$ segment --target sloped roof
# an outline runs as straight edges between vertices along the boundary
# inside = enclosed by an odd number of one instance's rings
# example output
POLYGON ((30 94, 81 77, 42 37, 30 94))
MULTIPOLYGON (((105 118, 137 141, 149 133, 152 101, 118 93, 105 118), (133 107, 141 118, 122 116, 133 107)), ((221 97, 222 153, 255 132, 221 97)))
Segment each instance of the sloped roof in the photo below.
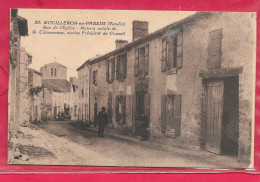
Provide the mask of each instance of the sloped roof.
POLYGON ((54 91, 59 92, 70 92, 71 87, 71 83, 65 79, 43 79, 42 82, 42 86, 45 88, 53 89, 54 91))
POLYGON ((67 68, 67 67, 57 62, 52 62, 44 65, 45 66, 49 66, 50 65, 63 67, 67 68))
POLYGON ((29 71, 31 71, 41 76, 43 76, 41 75, 43 74, 38 71, 34 69, 30 68, 29 67, 29 71))
POLYGON ((95 60, 101 57, 103 57, 103 54, 99 54, 101 55, 98 55, 94 57, 90 58, 87 60, 86 60, 84 64, 80 66, 77 70, 78 71, 82 68, 86 66, 84 65, 86 65, 90 62, 95 60))
POLYGON ((196 13, 178 21, 172 23, 156 31, 145 36, 127 44, 123 47, 107 53, 97 57, 94 59, 89 59, 85 61, 85 63, 80 66, 77 70, 78 71, 83 68, 86 64, 94 64, 94 63, 104 59, 105 58, 113 55, 119 52, 126 50, 130 47, 143 42, 154 37, 162 34, 169 29, 171 29, 194 20, 195 19, 204 15, 208 15, 212 13, 210 12, 198 12, 196 13))

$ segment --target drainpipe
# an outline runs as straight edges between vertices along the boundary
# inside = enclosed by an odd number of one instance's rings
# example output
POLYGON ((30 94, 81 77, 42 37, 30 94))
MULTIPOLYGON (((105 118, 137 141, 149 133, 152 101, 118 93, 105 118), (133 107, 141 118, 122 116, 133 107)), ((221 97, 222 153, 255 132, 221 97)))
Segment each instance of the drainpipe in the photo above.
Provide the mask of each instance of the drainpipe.
POLYGON ((91 69, 89 64, 87 62, 87 66, 89 73, 88 88, 88 110, 89 108, 88 114, 89 112, 88 117, 88 122, 90 126, 90 83, 91 69))

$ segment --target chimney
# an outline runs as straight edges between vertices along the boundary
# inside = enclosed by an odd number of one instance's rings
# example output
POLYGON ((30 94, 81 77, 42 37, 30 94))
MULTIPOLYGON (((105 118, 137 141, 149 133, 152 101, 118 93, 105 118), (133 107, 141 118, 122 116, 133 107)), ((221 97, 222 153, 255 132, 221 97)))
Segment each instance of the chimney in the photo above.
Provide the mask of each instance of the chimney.
POLYGON ((115 41, 116 47, 116 49, 119 49, 123 47, 127 44, 128 44, 128 41, 126 40, 117 40, 115 41))
POLYGON ((148 28, 149 22, 145 21, 140 21, 134 20, 132 24, 133 24, 133 29, 132 27, 133 35, 133 41, 134 41, 147 35, 148 33, 148 28))

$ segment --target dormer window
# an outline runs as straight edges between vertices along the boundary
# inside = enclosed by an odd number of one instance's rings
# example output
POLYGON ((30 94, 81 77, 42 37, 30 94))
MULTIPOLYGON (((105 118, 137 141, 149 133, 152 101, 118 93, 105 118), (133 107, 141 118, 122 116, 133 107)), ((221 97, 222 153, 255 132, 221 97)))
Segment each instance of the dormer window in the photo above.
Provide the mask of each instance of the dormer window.
POLYGON ((51 76, 53 76, 53 68, 51 68, 51 76))

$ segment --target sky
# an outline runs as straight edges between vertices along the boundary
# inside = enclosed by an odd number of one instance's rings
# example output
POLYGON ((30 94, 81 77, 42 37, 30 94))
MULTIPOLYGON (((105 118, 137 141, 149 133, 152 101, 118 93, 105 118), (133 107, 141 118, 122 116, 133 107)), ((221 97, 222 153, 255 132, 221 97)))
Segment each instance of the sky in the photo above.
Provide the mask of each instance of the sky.
MULTIPOLYGON (((114 10, 62 10, 40 9, 18 9, 18 15, 28 20, 28 32, 29 36, 22 37, 21 42, 21 46, 25 48, 27 52, 32 55, 32 64, 29 66, 39 71, 41 66, 48 63, 56 61, 66 66, 67 70, 68 78, 74 76, 78 77, 76 69, 82 65, 87 59, 94 57, 99 54, 104 54, 115 49, 115 40, 120 39, 132 41, 132 22, 135 20, 148 21, 149 23, 148 33, 151 33, 172 23, 195 13, 196 12, 180 11, 158 11, 114 10), (123 22, 126 26, 116 26, 117 29, 112 32, 125 32, 125 35, 110 35, 105 36, 99 35, 84 35, 66 34, 62 35, 52 34, 39 34, 39 31, 43 29, 43 25, 44 21, 65 21, 88 22, 123 22), (35 24, 35 21, 40 21, 42 24, 35 24), (35 29, 36 34, 32 33, 35 29)), ((90 27, 108 27, 106 26, 99 25, 97 26, 87 26, 90 27)), ((55 26, 46 24, 46 26, 53 28, 55 26)), ((69 26, 72 27, 76 27, 80 28, 82 26, 69 26)), ((79 30, 70 30, 73 32, 79 30)), ((110 33, 111 29, 107 32, 110 33)))

